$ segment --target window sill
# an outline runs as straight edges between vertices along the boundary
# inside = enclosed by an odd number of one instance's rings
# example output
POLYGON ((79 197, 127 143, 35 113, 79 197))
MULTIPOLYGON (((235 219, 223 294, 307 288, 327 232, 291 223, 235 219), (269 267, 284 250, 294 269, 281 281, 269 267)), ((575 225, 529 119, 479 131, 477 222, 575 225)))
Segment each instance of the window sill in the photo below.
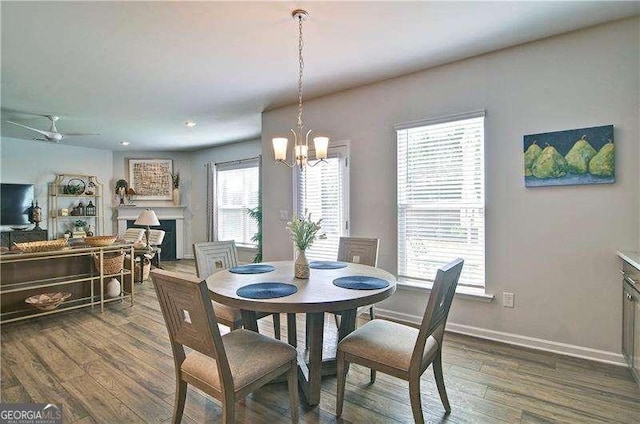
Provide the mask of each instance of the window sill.
MULTIPOLYGON (((488 303, 492 302, 495 297, 493 294, 487 294, 482 288, 458 287, 456 289, 455 297, 457 298, 481 302, 488 303)), ((399 290, 414 291, 424 293, 424 292, 431 293, 432 282, 423 282, 417 283, 413 280, 405 278, 399 278, 397 285, 399 290)))

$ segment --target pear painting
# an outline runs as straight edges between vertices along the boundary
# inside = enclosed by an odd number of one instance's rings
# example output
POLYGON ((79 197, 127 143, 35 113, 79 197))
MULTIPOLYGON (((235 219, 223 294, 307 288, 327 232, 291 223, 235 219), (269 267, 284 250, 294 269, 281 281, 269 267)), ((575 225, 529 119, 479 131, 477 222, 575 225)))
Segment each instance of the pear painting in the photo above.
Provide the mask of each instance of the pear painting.
POLYGON ((613 125, 585 128, 547 133, 524 135, 524 170, 525 186, 530 187, 568 185, 600 184, 615 182, 615 150, 613 140, 613 125))
POLYGON ((603 146, 597 154, 590 160, 588 170, 590 174, 603 177, 614 177, 614 168, 615 164, 614 157, 614 144, 610 139, 609 142, 603 146))
POLYGON ((557 178, 566 175, 567 162, 563 156, 551 145, 547 145, 539 156, 532 165, 532 174, 537 178, 543 179, 552 178, 557 178))
POLYGON ((565 158, 567 162, 567 172, 574 174, 583 174, 587 172, 590 161, 596 155, 596 151, 589 143, 586 139, 586 135, 584 135, 576 142, 568 153, 565 158))
POLYGON ((524 156, 524 160, 525 176, 531 176, 532 174, 531 169, 534 162, 539 157, 542 152, 542 148, 537 145, 537 141, 534 141, 532 145, 530 145, 525 152, 524 156))

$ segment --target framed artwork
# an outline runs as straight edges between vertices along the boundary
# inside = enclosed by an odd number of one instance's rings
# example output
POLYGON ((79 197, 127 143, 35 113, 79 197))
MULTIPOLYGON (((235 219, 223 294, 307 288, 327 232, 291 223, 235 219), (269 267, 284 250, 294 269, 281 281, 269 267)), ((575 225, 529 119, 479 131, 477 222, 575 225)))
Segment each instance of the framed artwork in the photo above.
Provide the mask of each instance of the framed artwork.
POLYGON ((613 125, 602 126, 528 135, 524 135, 524 174, 526 187, 569 185, 598 184, 615 183, 615 154, 613 125))
POLYGON ((129 179, 129 186, 135 190, 136 198, 142 200, 172 200, 172 176, 173 171, 171 159, 128 159, 129 179))

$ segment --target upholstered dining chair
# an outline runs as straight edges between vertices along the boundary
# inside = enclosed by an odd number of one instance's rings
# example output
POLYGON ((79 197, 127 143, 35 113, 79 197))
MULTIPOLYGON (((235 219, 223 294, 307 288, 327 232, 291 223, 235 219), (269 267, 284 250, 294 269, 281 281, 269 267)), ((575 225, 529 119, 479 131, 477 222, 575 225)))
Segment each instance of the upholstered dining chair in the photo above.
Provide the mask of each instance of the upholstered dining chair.
MULTIPOLYGON (((217 272, 234 267, 238 265, 238 256, 235 241, 232 240, 228 241, 220 241, 196 243, 193 244, 193 249, 196 265, 197 274, 199 278, 204 279, 217 272)), ((228 327, 233 330, 241 327, 243 322, 240 310, 213 301, 217 318, 219 323, 228 327)), ((257 317, 262 318, 273 314, 274 333, 277 339, 281 339, 280 320, 280 315, 276 313, 275 314, 257 312, 257 317)))
POLYGON ((375 382, 376 370, 400 378, 409 382, 410 401, 415 423, 424 423, 420 393, 420 378, 429 365, 433 364, 434 375, 440 397, 447 414, 451 411, 444 383, 441 358, 441 352, 446 322, 464 261, 460 259, 456 259, 438 270, 429 298, 427 306, 419 329, 388 321, 376 319, 368 322, 344 338, 337 346, 337 391, 336 414, 341 417, 343 406, 346 377, 350 363, 356 363, 372 369, 371 383, 375 382))
POLYGON ((215 309, 210 302, 206 282, 192 275, 155 269, 151 272, 160 307, 166 324, 173 353, 176 377, 176 393, 173 414, 173 424, 181 423, 189 383, 218 400, 222 403, 222 421, 229 424, 235 422, 235 403, 250 393, 283 374, 287 374, 292 423, 298 423, 298 411, 297 354, 294 348, 283 342, 243 329, 235 330, 221 336, 216 321, 215 309), (191 349, 190 353, 185 352, 184 345, 191 349))

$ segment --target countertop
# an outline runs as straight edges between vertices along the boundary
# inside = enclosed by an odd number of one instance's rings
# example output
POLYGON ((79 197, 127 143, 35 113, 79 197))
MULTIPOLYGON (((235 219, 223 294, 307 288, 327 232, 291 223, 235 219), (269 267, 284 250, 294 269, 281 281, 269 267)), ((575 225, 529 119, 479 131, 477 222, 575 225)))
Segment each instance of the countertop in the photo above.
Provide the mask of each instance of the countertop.
POLYGON ((636 268, 640 270, 640 252, 622 251, 617 251, 617 255, 624 260, 636 268))

